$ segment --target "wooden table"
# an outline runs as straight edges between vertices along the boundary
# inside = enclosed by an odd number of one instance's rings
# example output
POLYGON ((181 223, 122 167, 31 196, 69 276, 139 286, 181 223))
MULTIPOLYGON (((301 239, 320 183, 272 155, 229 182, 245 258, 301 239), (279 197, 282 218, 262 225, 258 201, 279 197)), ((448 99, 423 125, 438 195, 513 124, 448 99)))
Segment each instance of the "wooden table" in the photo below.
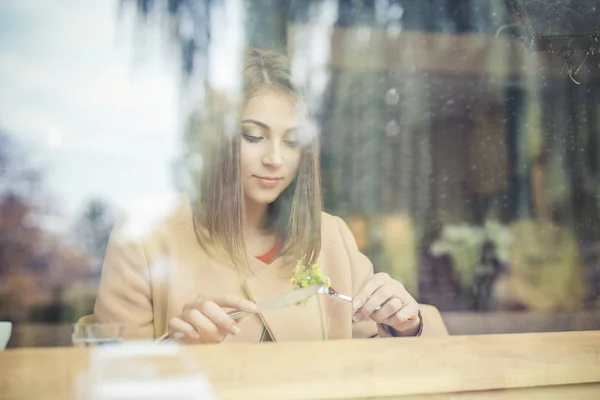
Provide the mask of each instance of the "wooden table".
MULTIPOLYGON (((577 332, 465 336, 452 336, 444 338, 419 338, 352 340, 319 342, 277 343, 190 346, 182 349, 194 359, 211 381, 220 399, 502 399, 600 399, 600 331, 577 332)), ((75 376, 89 367, 90 348, 37 348, 8 350, 0 354, 0 399, 72 399, 75 376)))

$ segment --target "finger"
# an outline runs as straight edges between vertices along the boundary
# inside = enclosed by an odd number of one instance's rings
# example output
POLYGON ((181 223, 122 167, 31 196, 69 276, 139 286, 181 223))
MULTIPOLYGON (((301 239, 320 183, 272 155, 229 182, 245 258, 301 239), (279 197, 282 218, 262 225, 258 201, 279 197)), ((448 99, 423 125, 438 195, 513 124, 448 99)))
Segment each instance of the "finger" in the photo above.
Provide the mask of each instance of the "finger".
POLYGON ((384 273, 380 273, 373 275, 370 279, 366 281, 362 287, 354 297, 353 302, 353 306, 355 310, 357 310, 362 307, 364 303, 368 300, 375 291, 382 286, 391 279, 388 274, 384 273))
POLYGON ((201 310, 202 314, 215 324, 220 332, 226 334, 236 335, 240 333, 240 330, 236 323, 234 319, 227 315, 226 311, 222 309, 219 305, 211 301, 206 301, 203 305, 201 310))
POLYGON ((223 297, 218 297, 211 299, 214 303, 221 307, 226 307, 231 308, 236 310, 240 310, 249 313, 258 313, 259 311, 258 306, 253 302, 238 296, 225 296, 223 297))
POLYGON ((391 326, 395 329, 401 332, 415 327, 418 322, 419 305, 415 302, 407 305, 402 308, 396 313, 386 319, 381 323, 391 326))
POLYGON ((173 317, 169 322, 169 332, 171 333, 178 332, 184 334, 188 338, 197 340, 201 337, 194 327, 190 324, 177 317, 173 317))
POLYGON ((223 335, 215 324, 198 310, 197 309, 193 309, 183 314, 182 319, 192 325, 198 331, 200 335, 200 339, 204 341, 210 341, 219 342, 223 339, 223 335))
POLYGON ((401 299, 397 297, 393 297, 382 306, 380 310, 376 311, 370 316, 372 320, 377 322, 382 323, 400 311, 404 307, 404 303, 401 299))
POLYGON ((356 313, 361 315, 362 318, 366 318, 370 317, 377 307, 382 306, 396 294, 390 284, 385 284, 380 287, 369 297, 361 308, 356 311, 356 313))

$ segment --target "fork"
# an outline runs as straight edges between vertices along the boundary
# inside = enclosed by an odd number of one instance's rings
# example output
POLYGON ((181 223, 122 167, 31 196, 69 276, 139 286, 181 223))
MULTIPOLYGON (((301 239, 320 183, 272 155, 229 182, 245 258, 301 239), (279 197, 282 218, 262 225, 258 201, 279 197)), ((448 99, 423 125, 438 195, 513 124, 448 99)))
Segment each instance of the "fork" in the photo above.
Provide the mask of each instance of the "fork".
MULTIPOLYGON (((326 287, 322 286, 318 291, 318 294, 327 295, 332 296, 337 298, 348 302, 352 302, 353 301, 353 297, 346 295, 340 293, 331 287, 326 287)), ((379 306, 373 311, 377 311, 381 309, 381 306, 379 306)))

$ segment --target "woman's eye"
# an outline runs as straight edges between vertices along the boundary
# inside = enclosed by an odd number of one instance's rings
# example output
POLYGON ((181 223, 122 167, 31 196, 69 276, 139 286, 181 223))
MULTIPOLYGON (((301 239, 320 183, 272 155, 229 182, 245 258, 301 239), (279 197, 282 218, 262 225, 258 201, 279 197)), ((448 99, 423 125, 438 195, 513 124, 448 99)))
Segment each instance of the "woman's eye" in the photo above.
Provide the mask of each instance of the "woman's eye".
POLYGON ((251 134, 242 133, 242 135, 247 141, 252 143, 256 143, 260 142, 263 138, 264 137, 249 135, 251 134))
POLYGON ((293 140, 287 139, 283 142, 287 145, 292 148, 298 147, 299 143, 297 140, 293 140))

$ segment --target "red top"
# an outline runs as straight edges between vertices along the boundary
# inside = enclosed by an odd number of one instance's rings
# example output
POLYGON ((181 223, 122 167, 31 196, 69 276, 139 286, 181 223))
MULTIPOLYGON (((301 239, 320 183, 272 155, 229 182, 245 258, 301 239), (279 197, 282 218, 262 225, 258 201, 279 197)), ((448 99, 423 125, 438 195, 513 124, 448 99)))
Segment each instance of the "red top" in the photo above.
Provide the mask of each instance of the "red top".
POLYGON ((275 260, 281 249, 282 245, 282 237, 278 236, 272 248, 266 253, 260 256, 257 256, 256 258, 266 264, 270 264, 275 260))

